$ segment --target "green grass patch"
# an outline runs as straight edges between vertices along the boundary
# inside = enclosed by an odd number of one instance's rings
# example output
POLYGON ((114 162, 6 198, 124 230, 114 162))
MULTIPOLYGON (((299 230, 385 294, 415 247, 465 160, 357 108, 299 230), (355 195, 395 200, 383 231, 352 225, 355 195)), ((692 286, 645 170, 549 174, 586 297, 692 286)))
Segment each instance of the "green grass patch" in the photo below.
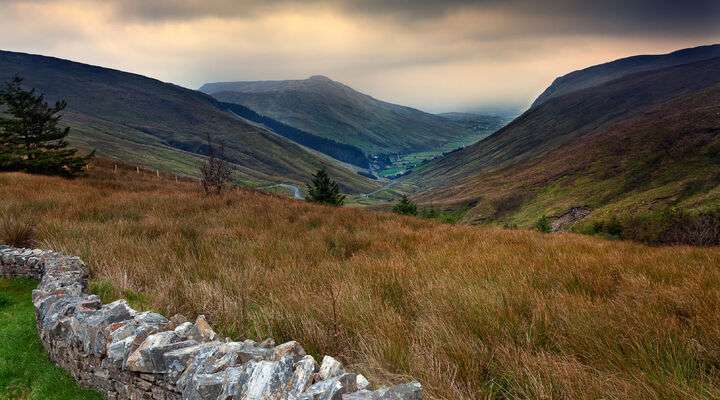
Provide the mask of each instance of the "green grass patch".
POLYGON ((31 300, 31 291, 38 283, 27 279, 0 279, 0 400, 82 400, 86 399, 101 400, 102 396, 96 392, 80 388, 69 375, 49 360, 40 342, 36 329, 33 306, 31 300))
POLYGON ((467 208, 449 211, 439 211, 431 208, 429 209, 423 209, 418 212, 418 216, 422 218, 431 219, 450 224, 454 224, 460 221, 464 216, 468 210, 467 208))
POLYGON ((137 310, 147 310, 149 307, 149 302, 146 296, 131 289, 121 290, 117 289, 110 280, 100 279, 98 280, 90 281, 90 292, 100 297, 101 301, 105 304, 121 299, 125 299, 131 307, 137 310))

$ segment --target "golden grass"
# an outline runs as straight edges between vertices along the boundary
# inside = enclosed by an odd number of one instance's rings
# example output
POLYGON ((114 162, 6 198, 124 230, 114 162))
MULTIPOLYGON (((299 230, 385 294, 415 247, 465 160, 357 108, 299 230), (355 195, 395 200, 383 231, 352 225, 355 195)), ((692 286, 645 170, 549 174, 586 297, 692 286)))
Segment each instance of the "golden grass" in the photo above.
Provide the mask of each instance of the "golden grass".
POLYGON ((543 235, 535 232, 446 225, 417 219, 354 209, 326 208, 248 191, 238 191, 216 198, 203 197, 194 183, 161 181, 124 172, 114 176, 109 169, 95 168, 90 177, 72 181, 19 174, 0 174, 0 211, 2 218, 35 217, 39 245, 81 256, 92 268, 94 287, 105 296, 127 296, 137 305, 167 313, 206 314, 214 325, 236 338, 299 340, 312 354, 334 354, 378 382, 402 380, 411 375, 423 382, 429 399, 539 398, 694 399, 720 398, 720 249, 683 247, 655 248, 570 234, 543 235))

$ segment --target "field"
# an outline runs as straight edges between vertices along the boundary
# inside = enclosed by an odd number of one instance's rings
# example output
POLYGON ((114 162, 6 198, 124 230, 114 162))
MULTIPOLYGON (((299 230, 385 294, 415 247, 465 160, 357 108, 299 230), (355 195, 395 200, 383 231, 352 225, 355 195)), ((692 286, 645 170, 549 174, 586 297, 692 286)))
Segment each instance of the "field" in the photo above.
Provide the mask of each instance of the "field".
POLYGON ((103 398, 96 392, 79 389, 70 376, 50 362, 39 340, 35 325, 33 306, 31 300, 31 290, 38 284, 30 280, 20 279, 12 280, 0 279, 0 400, 99 400, 103 398))
POLYGON ((312 355, 333 354, 375 382, 403 381, 413 377, 423 382, 428 399, 542 398, 579 399, 705 399, 720 398, 720 248, 656 247, 571 234, 542 234, 530 231, 460 226, 351 208, 333 209, 240 189, 220 197, 204 198, 194 183, 159 180, 122 170, 116 174, 102 165, 91 169, 89 177, 71 181, 20 174, 0 174, 0 241, 25 223, 35 223, 36 245, 81 256, 92 267, 92 289, 106 300, 125 296, 137 307, 192 316, 204 312, 215 326, 235 338, 298 340, 312 355))
POLYGON ((449 142, 435 150, 410 153, 401 155, 393 164, 388 166, 383 169, 376 172, 378 176, 385 177, 393 176, 399 174, 404 173, 420 164, 424 161, 429 160, 462 147, 471 145, 494 133, 497 129, 494 128, 490 129, 477 131, 449 142))

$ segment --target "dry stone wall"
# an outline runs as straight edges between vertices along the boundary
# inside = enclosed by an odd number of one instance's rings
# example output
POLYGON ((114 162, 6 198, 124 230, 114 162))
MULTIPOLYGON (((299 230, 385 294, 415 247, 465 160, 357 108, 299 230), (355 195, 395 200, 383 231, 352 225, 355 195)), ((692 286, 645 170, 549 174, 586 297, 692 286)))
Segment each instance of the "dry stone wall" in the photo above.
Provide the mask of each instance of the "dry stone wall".
POLYGON ((81 385, 97 389, 108 399, 198 400, 202 399, 245 400, 276 399, 301 400, 414 400, 422 398, 422 387, 416 382, 372 390, 364 377, 348 371, 334 358, 325 356, 320 364, 297 343, 293 341, 276 346, 270 339, 260 343, 250 340, 235 342, 217 335, 201 315, 192 323, 179 316, 168 318, 153 312, 137 312, 123 300, 103 305, 98 297, 87 292, 88 269, 80 259, 52 251, 13 248, 0 245, 0 276, 9 277, 25 276, 39 280, 39 285, 32 295, 40 338, 52 361, 72 374, 81 385))

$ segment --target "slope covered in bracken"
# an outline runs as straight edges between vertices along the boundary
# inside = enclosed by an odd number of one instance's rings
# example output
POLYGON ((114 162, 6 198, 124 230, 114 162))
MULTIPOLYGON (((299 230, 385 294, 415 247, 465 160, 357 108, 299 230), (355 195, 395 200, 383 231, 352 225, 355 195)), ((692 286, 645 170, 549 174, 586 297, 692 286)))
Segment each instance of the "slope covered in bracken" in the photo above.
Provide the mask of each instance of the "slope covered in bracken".
POLYGON ((472 146, 430 163, 406 179, 422 188, 417 197, 421 202, 436 203, 457 207, 470 206, 466 221, 492 221, 530 226, 542 215, 558 216, 573 208, 584 208, 592 211, 585 223, 604 221, 611 217, 627 217, 668 210, 674 208, 691 211, 712 211, 720 197, 720 57, 698 62, 635 74, 549 100, 531 109, 496 134, 472 146))
POLYGON ((119 296, 130 299, 134 307, 187 315, 206 314, 211 324, 234 338, 297 340, 313 355, 332 354, 374 382, 407 381, 408 376, 421 380, 428 399, 552 398, 583 399, 708 399, 720 397, 720 332, 717 325, 717 311, 720 307, 720 248, 682 247, 653 247, 566 233, 546 235, 529 231, 440 224, 420 219, 353 209, 323 207, 244 190, 205 198, 196 184, 136 175, 133 169, 112 173, 112 165, 95 164, 88 177, 72 180, 8 173, 0 174, 0 243, 28 224, 35 224, 36 245, 80 256, 90 265, 93 291, 108 301, 119 296))
POLYGON ((45 94, 48 101, 67 100, 68 107, 63 116, 63 122, 72 128, 71 141, 90 149, 97 149, 99 154, 151 167, 169 170, 189 175, 197 173, 197 167, 203 155, 207 154, 206 136, 210 134, 215 142, 224 144, 226 158, 236 165, 239 178, 250 185, 268 182, 305 182, 322 164, 326 164, 350 192, 366 191, 375 186, 372 182, 350 170, 336 165, 331 161, 271 132, 247 123, 224 109, 211 97, 202 93, 139 75, 50 57, 20 53, 0 51, 0 82, 9 81, 15 74, 23 77, 26 86, 45 94))

